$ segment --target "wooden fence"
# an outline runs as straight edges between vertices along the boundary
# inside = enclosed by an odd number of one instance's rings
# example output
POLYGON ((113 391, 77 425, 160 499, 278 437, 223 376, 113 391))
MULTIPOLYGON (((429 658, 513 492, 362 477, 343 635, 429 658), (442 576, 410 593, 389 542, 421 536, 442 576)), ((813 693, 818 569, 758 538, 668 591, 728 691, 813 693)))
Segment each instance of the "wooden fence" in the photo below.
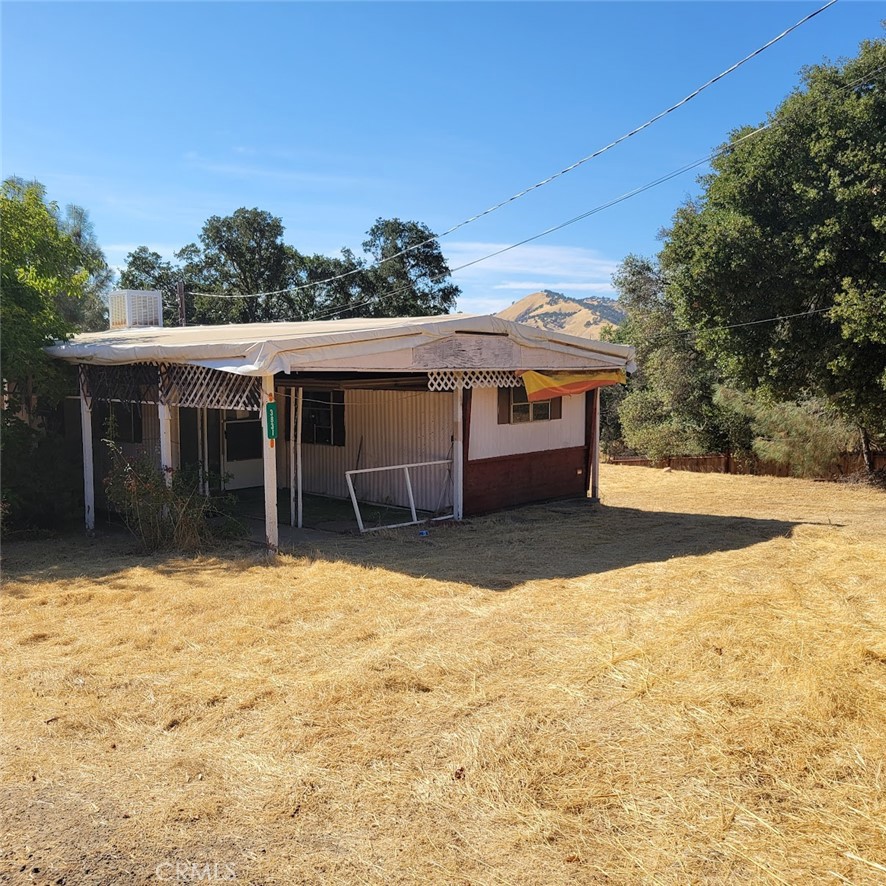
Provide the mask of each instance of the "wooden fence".
MULTIPOLYGON (((710 454, 701 456, 679 456, 669 457, 656 461, 640 456, 616 456, 605 459, 608 463, 613 464, 665 468, 706 473, 744 474, 788 477, 792 475, 790 466, 773 462, 739 458, 724 454, 710 454)), ((864 462, 860 453, 846 453, 836 460, 833 473, 825 477, 828 478, 850 474, 864 469, 864 462)), ((874 453, 874 469, 886 469, 886 453, 874 453)))

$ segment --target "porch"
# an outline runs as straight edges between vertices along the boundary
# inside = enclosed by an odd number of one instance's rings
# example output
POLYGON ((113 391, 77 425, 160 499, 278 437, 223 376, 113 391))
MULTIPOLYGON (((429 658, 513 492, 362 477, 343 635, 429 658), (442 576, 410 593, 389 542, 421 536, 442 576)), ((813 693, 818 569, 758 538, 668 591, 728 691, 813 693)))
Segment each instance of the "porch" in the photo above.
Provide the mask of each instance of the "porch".
POLYGON ((253 490, 252 512, 260 496, 266 547, 277 549, 281 524, 306 529, 306 495, 351 500, 358 529, 368 531, 385 524, 387 509, 395 523, 416 524, 426 519, 463 519, 466 493, 472 513, 588 491, 596 498, 598 486, 599 387, 621 381, 634 369, 632 348, 554 333, 491 317, 452 315, 436 317, 367 319, 164 329, 155 327, 127 328, 81 335, 47 349, 52 356, 78 364, 86 526, 91 530, 95 522, 96 472, 104 469, 94 455, 102 404, 132 404, 139 412, 142 437, 125 444, 152 456, 170 484, 176 471, 196 467, 201 492, 253 490), (524 383, 527 372, 537 375, 549 393, 530 392, 524 383))

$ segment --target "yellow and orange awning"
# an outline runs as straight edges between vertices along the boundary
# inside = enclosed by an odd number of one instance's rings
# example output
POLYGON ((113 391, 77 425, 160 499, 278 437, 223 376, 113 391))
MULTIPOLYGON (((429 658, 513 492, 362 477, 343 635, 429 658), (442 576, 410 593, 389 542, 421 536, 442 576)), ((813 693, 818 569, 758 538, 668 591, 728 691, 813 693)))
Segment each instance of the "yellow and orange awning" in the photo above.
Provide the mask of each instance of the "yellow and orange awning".
POLYGON ((524 371, 521 376, 530 403, 557 397, 576 394, 602 387, 626 382, 626 372, 622 368, 613 370, 600 370, 577 373, 543 373, 531 370, 524 371))

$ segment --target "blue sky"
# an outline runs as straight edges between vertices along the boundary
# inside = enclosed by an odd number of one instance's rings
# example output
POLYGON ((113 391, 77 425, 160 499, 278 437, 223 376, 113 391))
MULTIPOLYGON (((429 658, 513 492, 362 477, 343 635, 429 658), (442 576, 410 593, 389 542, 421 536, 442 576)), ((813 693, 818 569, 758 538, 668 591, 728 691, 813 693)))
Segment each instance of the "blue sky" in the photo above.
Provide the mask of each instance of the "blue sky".
MULTIPOLYGON (((414 219, 442 231, 590 153, 651 117, 824 3, 809 2, 177 3, 4 2, 2 8, 2 172, 43 181, 52 200, 85 206, 110 263, 120 266, 129 250, 144 244, 166 255, 197 238, 205 218, 256 206, 282 218, 287 242, 304 252, 336 253, 346 245, 358 251, 366 231, 378 216, 414 219)), ((882 36, 882 3, 842 0, 687 105, 597 160, 440 241, 451 267, 525 238, 708 154, 736 126, 760 122, 797 83, 801 66, 856 54, 859 41, 882 36)), ((697 189, 694 172, 561 231, 454 275, 463 292, 460 310, 488 313, 544 286, 573 296, 612 295, 610 275, 626 253, 653 254, 675 208, 697 189)))

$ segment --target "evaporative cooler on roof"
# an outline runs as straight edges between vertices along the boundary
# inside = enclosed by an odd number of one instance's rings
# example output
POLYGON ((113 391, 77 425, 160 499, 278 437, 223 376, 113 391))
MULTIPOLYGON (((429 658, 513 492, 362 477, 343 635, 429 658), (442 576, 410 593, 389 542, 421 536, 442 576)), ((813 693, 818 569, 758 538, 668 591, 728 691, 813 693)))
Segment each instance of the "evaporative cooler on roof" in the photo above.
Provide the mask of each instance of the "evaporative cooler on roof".
POLYGON ((148 327, 163 327, 162 293, 158 291, 119 290, 111 293, 109 297, 109 311, 110 329, 118 329, 148 327))

